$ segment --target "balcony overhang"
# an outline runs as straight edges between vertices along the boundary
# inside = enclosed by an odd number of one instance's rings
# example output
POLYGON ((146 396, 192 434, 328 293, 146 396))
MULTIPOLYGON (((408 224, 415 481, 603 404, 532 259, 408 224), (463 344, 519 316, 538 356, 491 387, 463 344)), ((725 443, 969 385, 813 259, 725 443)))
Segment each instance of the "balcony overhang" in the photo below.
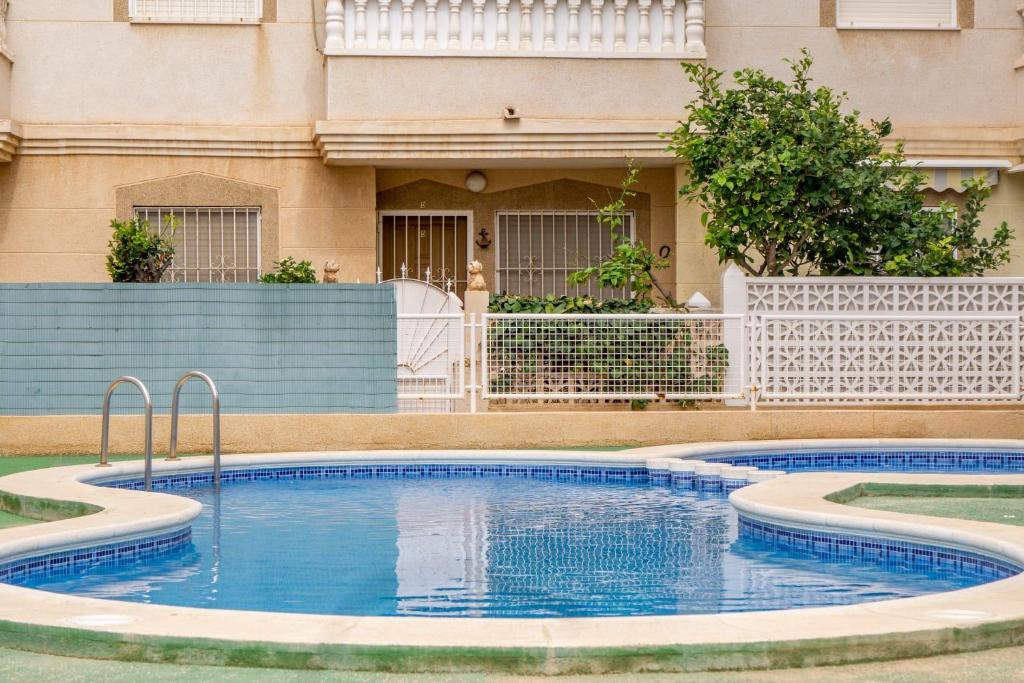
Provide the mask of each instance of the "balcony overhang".
POLYGON ((635 159, 647 166, 668 166, 675 160, 659 134, 675 129, 677 123, 670 120, 585 121, 581 120, 523 120, 514 121, 492 120, 416 121, 318 121, 315 128, 315 144, 328 165, 359 165, 417 167, 432 167, 485 165, 491 167, 535 166, 549 160, 561 166, 598 166, 618 163, 627 158, 635 159))
POLYGON ((22 137, 19 125, 9 120, 0 120, 0 163, 7 163, 11 162, 19 147, 22 137))

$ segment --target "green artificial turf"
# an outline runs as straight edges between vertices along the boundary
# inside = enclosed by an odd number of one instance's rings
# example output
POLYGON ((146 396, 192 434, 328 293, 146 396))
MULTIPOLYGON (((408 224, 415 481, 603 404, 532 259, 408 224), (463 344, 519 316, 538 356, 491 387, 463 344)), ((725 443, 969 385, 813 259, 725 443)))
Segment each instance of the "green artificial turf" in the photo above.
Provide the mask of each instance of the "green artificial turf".
POLYGON ((1024 525, 1024 498, 931 497, 927 496, 869 496, 855 499, 848 504, 863 508, 901 513, 971 520, 1017 525, 1024 525))
MULTIPOLYGON (((0 456, 0 476, 36 469, 51 467, 88 464, 98 464, 98 457, 94 455, 78 456, 58 455, 60 456, 0 456)), ((142 456, 110 456, 110 462, 139 459, 142 456)))
POLYGON ((868 509, 901 513, 1018 525, 1024 525, 1024 486, 1000 484, 992 485, 901 484, 865 482, 831 494, 825 497, 830 501, 868 509))
POLYGON ((0 510, 0 529, 1 529, 25 525, 35 523, 36 521, 0 510))

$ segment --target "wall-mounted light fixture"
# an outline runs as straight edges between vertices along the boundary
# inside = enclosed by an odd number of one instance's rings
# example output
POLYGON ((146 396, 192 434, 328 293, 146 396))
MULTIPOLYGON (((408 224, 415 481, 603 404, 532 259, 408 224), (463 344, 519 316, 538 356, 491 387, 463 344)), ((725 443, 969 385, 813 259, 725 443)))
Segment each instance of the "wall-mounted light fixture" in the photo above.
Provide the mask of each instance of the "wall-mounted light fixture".
POLYGON ((487 177, 482 172, 476 171, 472 171, 466 176, 465 183, 466 188, 470 191, 476 193, 484 191, 487 186, 487 177))

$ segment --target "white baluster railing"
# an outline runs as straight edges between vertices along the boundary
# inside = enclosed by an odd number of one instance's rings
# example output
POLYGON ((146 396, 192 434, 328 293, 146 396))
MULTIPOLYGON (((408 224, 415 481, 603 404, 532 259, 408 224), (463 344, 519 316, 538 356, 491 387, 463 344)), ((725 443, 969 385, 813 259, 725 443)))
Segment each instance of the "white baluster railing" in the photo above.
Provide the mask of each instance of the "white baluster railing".
POLYGON ((441 54, 454 52, 484 56, 491 53, 526 56, 625 57, 655 57, 701 59, 705 57, 705 0, 323 0, 326 4, 326 54, 441 54))
POLYGON ((461 46, 461 14, 462 0, 449 0, 449 25, 447 39, 447 45, 449 49, 458 50, 461 46))
POLYGON ((532 14, 534 0, 519 0, 521 18, 520 27, 520 39, 519 46, 521 51, 529 51, 533 50, 532 35, 533 31, 532 14))
POLYGON ((378 30, 378 48, 387 49, 391 47, 391 6, 392 0, 378 0, 379 9, 378 30))

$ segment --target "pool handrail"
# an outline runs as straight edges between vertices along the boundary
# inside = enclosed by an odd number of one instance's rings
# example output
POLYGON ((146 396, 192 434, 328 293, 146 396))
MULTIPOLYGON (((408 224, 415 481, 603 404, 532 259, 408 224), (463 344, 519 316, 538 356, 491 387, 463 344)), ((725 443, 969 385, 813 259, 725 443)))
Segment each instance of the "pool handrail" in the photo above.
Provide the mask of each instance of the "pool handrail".
POLYGON ((190 371, 181 376, 174 387, 171 406, 171 419, 169 453, 167 460, 176 461, 177 457, 178 423, 180 390, 192 379, 200 379, 209 387, 212 399, 213 434, 213 456, 214 460, 213 477, 214 490, 219 490, 221 477, 220 407, 219 393, 213 380, 205 373, 198 371, 190 371))
POLYGON ((150 394, 143 382, 136 377, 125 375, 117 378, 108 386, 103 400, 100 462, 96 467, 109 467, 109 440, 110 400, 115 389, 122 383, 130 383, 138 388, 144 400, 145 416, 145 464, 144 487, 148 492, 152 487, 152 418, 153 412, 150 394))

